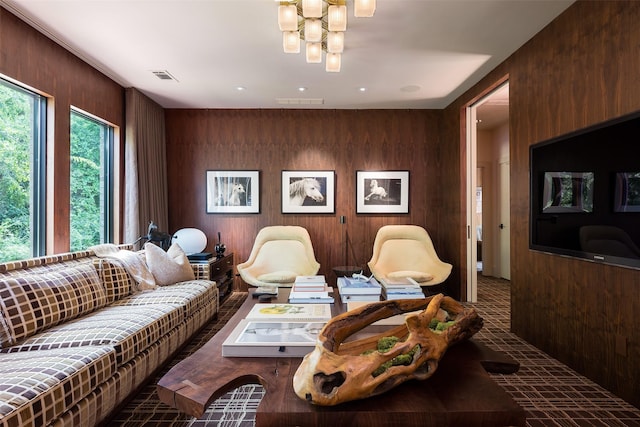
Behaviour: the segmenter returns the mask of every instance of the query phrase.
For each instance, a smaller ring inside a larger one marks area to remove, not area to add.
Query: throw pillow
[[[396,271],[386,274],[390,278],[411,278],[417,282],[420,283],[429,281],[433,279],[433,276],[429,273],[413,271]]]
[[[173,284],[179,282],[195,279],[195,275],[186,255],[180,246],[176,243],[172,244],[166,253],[159,247],[151,243],[146,243],[144,247],[146,255],[146,259],[149,269],[153,275],[157,284],[161,286]]]

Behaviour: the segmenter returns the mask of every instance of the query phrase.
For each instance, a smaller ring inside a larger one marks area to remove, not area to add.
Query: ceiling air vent
[[[172,80],[177,82],[178,80],[167,71],[165,70],[158,70],[156,71],[152,71],[153,74],[161,80]]]
[[[325,102],[323,98],[276,98],[277,103],[283,105],[321,105]]]

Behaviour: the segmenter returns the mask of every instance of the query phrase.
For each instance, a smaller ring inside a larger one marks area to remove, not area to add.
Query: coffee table
[[[465,341],[450,348],[442,359],[436,373],[426,381],[408,381],[382,395],[329,407],[314,406],[296,396],[291,382],[302,358],[222,357],[222,344],[239,320],[243,319],[257,300],[251,297],[251,289],[249,297],[230,321],[209,341],[193,354],[173,367],[157,384],[157,394],[162,402],[196,418],[201,417],[212,402],[226,393],[242,385],[259,383],[265,387],[265,394],[256,411],[256,426],[334,426],[347,425],[351,427],[402,426],[526,426],[525,411],[499,386],[490,378],[485,369],[503,373],[512,373],[518,369],[518,363],[505,355],[494,351],[474,340]],[[344,309],[335,289],[336,302],[332,309],[335,315]],[[287,303],[288,291],[281,289],[278,300],[271,302]]]

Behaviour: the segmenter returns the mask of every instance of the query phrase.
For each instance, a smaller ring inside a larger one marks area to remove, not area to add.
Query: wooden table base
[[[434,375],[426,381],[409,381],[382,395],[329,407],[313,406],[295,395],[292,384],[293,376],[301,362],[301,358],[259,358],[221,357],[222,343],[240,319],[244,318],[255,301],[250,297],[230,322],[199,350],[173,367],[158,383],[157,392],[161,401],[199,419],[214,400],[241,385],[259,383],[265,387],[265,395],[257,409],[255,426],[333,426],[368,427],[398,425],[405,426],[526,426],[525,412],[508,394],[491,379],[484,368],[504,373],[516,372],[518,368],[517,362],[473,340],[458,344],[448,350]]]

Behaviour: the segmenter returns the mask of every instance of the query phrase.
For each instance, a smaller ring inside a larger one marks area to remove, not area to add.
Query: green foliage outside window
[[[103,194],[102,190],[104,181],[102,154],[104,154],[106,126],[81,114],[71,112],[71,127],[70,202],[71,206],[70,215],[70,242],[72,251],[82,250],[90,246],[104,242],[103,236],[104,212]]]
[[[33,133],[34,99],[25,93],[14,89],[0,82],[0,261],[7,261],[28,258],[32,255],[31,230],[31,186]]]

